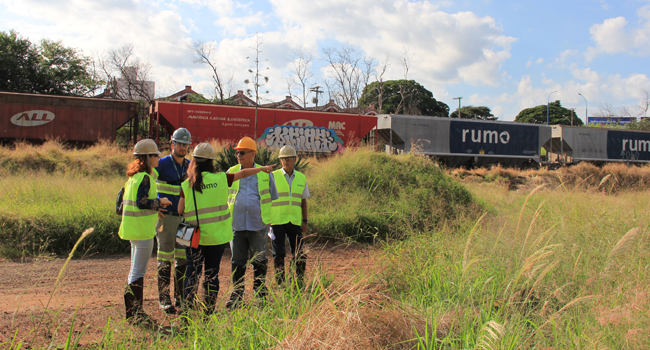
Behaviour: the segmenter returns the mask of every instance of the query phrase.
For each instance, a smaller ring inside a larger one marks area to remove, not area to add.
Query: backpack
[[[121,216],[123,213],[123,200],[125,188],[123,187],[118,193],[116,203],[116,214]]]

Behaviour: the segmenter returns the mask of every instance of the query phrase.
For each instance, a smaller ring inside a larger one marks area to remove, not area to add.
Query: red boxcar
[[[0,92],[0,139],[7,140],[25,139],[31,141],[42,141],[48,138],[59,138],[64,141],[85,144],[96,142],[102,139],[115,140],[116,130],[133,118],[137,117],[138,103],[131,101],[48,95]]]
[[[156,101],[150,108],[152,134],[156,124],[163,125],[170,134],[175,128],[183,127],[189,130],[195,143],[213,139],[234,142],[244,136],[257,137],[257,143],[274,149],[287,144],[293,145],[301,152],[328,154],[341,152],[350,142],[364,138],[377,124],[377,117],[354,114],[286,109],[264,108],[257,108],[257,130],[255,134],[255,107],[241,106]]]

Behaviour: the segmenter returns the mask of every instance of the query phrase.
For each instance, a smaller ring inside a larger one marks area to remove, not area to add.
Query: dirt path
[[[108,319],[122,321],[124,316],[123,293],[130,264],[129,255],[119,255],[72,260],[68,265],[59,288],[54,292],[54,285],[65,260],[60,258],[49,260],[36,259],[25,262],[0,262],[0,348],[15,340],[23,343],[23,347],[45,346],[53,341],[56,346],[64,345],[74,315],[74,332],[81,335],[80,345],[87,345],[100,341]],[[351,278],[359,270],[371,270],[373,266],[373,253],[377,249],[357,245],[351,246],[312,245],[308,253],[308,278],[318,265],[324,271],[334,275],[336,280],[341,281]],[[145,310],[161,322],[165,322],[165,315],[158,309],[155,271],[156,261],[154,252],[145,277]],[[221,264],[219,277],[221,285],[219,308],[222,308],[230,288],[230,253],[228,248]],[[252,273],[249,268],[247,279],[247,288],[251,288]]]

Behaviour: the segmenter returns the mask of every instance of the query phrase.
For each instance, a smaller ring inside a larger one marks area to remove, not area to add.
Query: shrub
[[[394,156],[374,152],[368,149],[361,149],[328,159],[312,169],[307,178],[312,198],[309,204],[310,220],[312,228],[319,236],[330,237],[346,237],[355,240],[367,241],[379,238],[400,238],[408,231],[427,231],[439,224],[452,221],[460,216],[467,214],[474,215],[478,207],[467,190],[449,176],[434,162],[426,158],[412,155]]]

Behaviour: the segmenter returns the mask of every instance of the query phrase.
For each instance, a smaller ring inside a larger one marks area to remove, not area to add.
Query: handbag
[[[185,222],[185,221],[180,223],[177,229],[176,236],[176,242],[180,245],[184,247],[198,248],[200,239],[200,227],[198,209],[196,202],[196,197],[195,193],[194,188],[192,188],[193,196],[197,219],[197,226],[194,226]]]

